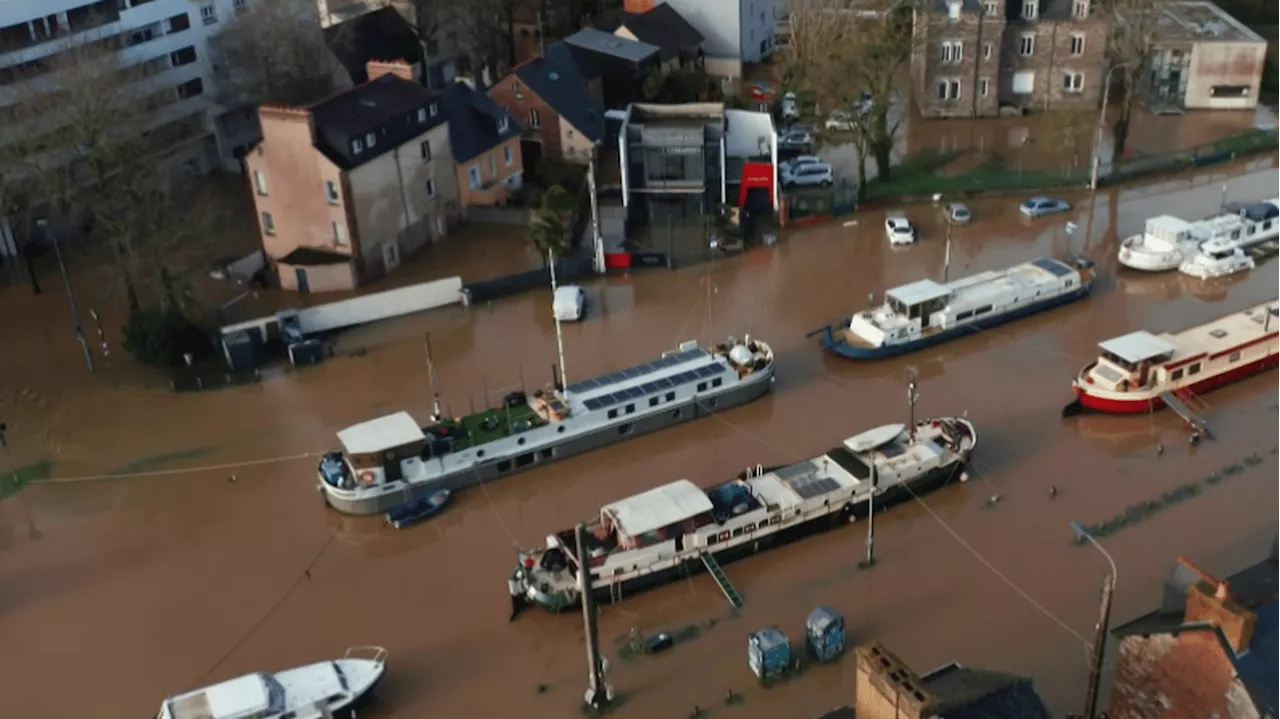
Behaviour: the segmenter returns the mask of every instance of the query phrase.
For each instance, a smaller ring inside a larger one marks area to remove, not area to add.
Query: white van
[[[581,287],[573,285],[558,287],[555,291],[553,302],[553,311],[556,319],[563,321],[578,321],[582,319],[585,307],[585,293]]]

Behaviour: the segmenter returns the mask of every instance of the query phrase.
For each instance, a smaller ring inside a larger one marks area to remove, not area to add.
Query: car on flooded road
[[[914,244],[918,238],[918,230],[906,217],[890,217],[885,220],[885,230],[888,241],[891,246],[898,246]]]
[[[945,209],[946,218],[949,223],[955,225],[966,224],[970,222],[972,218],[971,212],[964,204],[958,203],[953,203],[948,205]]]
[[[1019,210],[1024,216],[1034,219],[1045,215],[1069,211],[1071,207],[1066,201],[1045,197],[1033,197],[1021,204]]]
[[[834,174],[830,164],[823,162],[803,164],[794,168],[789,169],[782,174],[782,183],[784,187],[788,188],[822,186],[820,187],[830,187],[834,181]]]

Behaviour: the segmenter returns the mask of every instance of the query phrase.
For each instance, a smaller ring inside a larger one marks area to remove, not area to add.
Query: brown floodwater
[[[929,208],[907,209],[924,229],[920,245],[889,249],[877,215],[788,233],[781,245],[710,265],[613,277],[590,284],[587,320],[564,328],[570,380],[641,361],[686,339],[749,332],[770,341],[779,353],[776,392],[755,404],[461,493],[448,513],[410,531],[386,531],[378,518],[347,518],[324,510],[315,490],[313,454],[334,445],[334,431],[377,414],[405,408],[424,419],[432,406],[420,336],[431,331],[441,398],[455,413],[513,386],[546,382],[556,355],[548,292],[406,318],[346,333],[334,361],[250,386],[196,396],[142,388],[145,373],[121,366],[113,389],[102,372],[86,379],[59,286],[36,298],[18,286],[0,293],[0,421],[8,422],[13,467],[48,458],[61,483],[34,484],[0,504],[0,717],[145,717],[165,696],[253,670],[284,668],[339,654],[350,644],[381,644],[390,650],[391,669],[374,708],[361,717],[574,716],[585,685],[581,620],[532,612],[509,624],[505,579],[516,550],[595,513],[600,504],[683,476],[708,485],[750,466],[810,457],[866,427],[904,419],[907,367],[920,373],[920,414],[968,413],[981,433],[973,480],[895,509],[877,521],[877,567],[855,570],[864,549],[865,525],[835,531],[726,567],[747,603],[737,618],[705,574],[602,609],[600,632],[625,717],[687,716],[695,704],[740,717],[805,717],[852,699],[852,663],[848,659],[772,689],[757,688],[746,665],[746,633],[775,624],[798,641],[808,610],[823,603],[845,612],[853,641],[881,640],[921,671],[948,661],[1030,674],[1056,713],[1078,708],[1087,678],[1084,639],[1091,634],[1104,559],[1070,543],[1069,521],[1095,522],[1258,451],[1262,465],[1104,540],[1120,567],[1115,616],[1120,622],[1151,608],[1166,566],[1180,554],[1223,574],[1253,560],[1276,535],[1276,375],[1256,378],[1209,395],[1207,415],[1218,439],[1190,449],[1176,416],[1060,418],[1072,377],[1100,340],[1138,328],[1172,331],[1277,296],[1276,263],[1219,286],[1192,286],[1177,275],[1115,275],[1115,241],[1155,214],[1204,215],[1217,209],[1224,181],[1235,200],[1273,196],[1278,178],[1271,159],[1099,194],[1090,228],[1087,196],[1073,215],[1023,222],[1012,198],[974,201],[975,222],[955,232],[952,278],[1088,242],[1106,277],[1091,300],[899,360],[858,365],[824,356],[806,332],[866,305],[869,293],[942,272],[943,241]],[[716,619],[698,638],[658,657],[623,660],[614,645],[627,631],[675,629]],[[742,706],[723,707],[727,690],[744,693]],[[1081,227],[1072,238],[1061,229],[1069,218]],[[107,472],[143,476],[99,480]]]

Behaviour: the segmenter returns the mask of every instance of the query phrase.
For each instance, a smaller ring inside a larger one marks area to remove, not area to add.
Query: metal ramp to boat
[[[1177,390],[1160,393],[1160,398],[1167,406],[1181,417],[1191,428],[1207,437],[1212,438],[1207,422],[1190,405],[1197,402],[1202,410],[1205,404],[1193,394],[1185,390]]]
[[[744,605],[742,596],[733,586],[715,558],[706,551],[701,551],[700,557],[704,565],[719,586],[729,602],[736,609],[741,609]]]

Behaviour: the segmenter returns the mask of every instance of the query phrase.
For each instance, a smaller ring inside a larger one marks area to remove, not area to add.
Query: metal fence
[[[1194,167],[1204,167],[1233,161],[1239,157],[1277,149],[1277,134],[1275,130],[1262,130],[1254,129],[1230,135],[1208,143],[1170,152],[1141,156],[1114,164],[1100,179],[1101,183],[1108,184],[1126,181],[1147,175]]]

